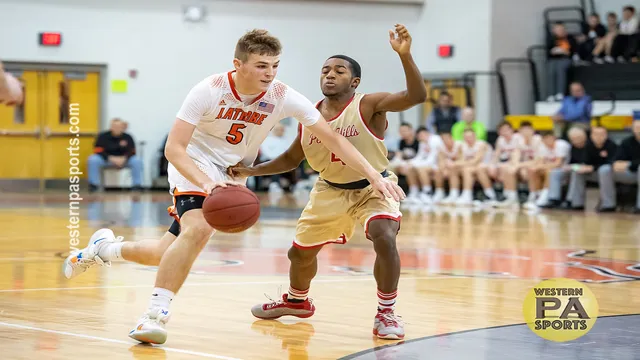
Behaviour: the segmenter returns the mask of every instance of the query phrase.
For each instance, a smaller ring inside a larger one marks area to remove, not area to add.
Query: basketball
[[[211,194],[204,201],[202,210],[205,218],[209,225],[216,230],[227,233],[236,233],[244,231],[253,226],[257,221],[260,215],[260,203],[258,197],[250,190],[244,186],[229,186],[225,188],[219,187],[213,190]]]

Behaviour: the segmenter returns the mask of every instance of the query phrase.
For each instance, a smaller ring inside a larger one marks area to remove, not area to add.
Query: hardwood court
[[[286,251],[291,243],[303,199],[263,197],[263,217],[253,229],[238,235],[216,234],[198,260],[189,279],[173,303],[168,342],[160,347],[140,346],[126,335],[147,306],[154,279],[154,268],[119,262],[108,268],[95,268],[70,282],[61,273],[62,260],[69,250],[69,206],[67,194],[4,194],[0,202],[0,345],[1,359],[65,359],[71,357],[107,357],[117,359],[336,359],[390,342],[374,339],[371,332],[376,303],[376,288],[371,273],[375,255],[368,241],[360,234],[346,245],[329,245],[320,253],[318,278],[312,283],[311,295],[317,307],[316,316],[305,320],[260,321],[250,315],[250,306],[267,300],[264,293],[276,299],[288,287]],[[640,306],[640,273],[632,268],[640,259],[640,221],[634,215],[549,212],[531,214],[510,210],[476,211],[469,209],[444,208],[431,211],[405,211],[398,241],[403,267],[397,311],[406,320],[406,341],[443,333],[523,322],[522,304],[526,291],[541,278],[569,277],[588,281],[600,304],[600,316],[637,313]],[[161,237],[171,222],[165,211],[169,197],[165,194],[149,195],[113,194],[83,197],[79,227],[83,247],[94,230],[106,225],[127,240]]]

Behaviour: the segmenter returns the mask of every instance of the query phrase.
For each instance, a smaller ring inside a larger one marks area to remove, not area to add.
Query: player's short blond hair
[[[280,41],[266,30],[260,29],[255,29],[248,32],[238,40],[235,51],[235,58],[246,62],[250,54],[274,56],[280,55],[282,47]]]

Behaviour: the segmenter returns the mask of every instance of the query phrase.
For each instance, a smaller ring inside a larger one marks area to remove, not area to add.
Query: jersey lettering
[[[240,108],[225,108],[221,108],[215,119],[230,120],[237,120],[258,125],[262,125],[263,121],[267,118],[268,114],[262,114],[258,112],[249,111],[245,111]]]

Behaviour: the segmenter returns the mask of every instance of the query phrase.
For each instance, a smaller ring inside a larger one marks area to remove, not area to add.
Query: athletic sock
[[[307,298],[309,290],[309,289],[304,290],[300,290],[296,289],[291,286],[289,288],[287,299],[288,302],[296,303],[300,303],[304,302]]]
[[[397,289],[390,293],[385,293],[379,290],[377,291],[378,301],[378,309],[381,310],[389,309],[393,310],[395,309],[395,305],[397,294]]]
[[[490,187],[488,188],[483,190],[485,195],[491,200],[495,200],[496,199],[496,195],[494,189]]]
[[[123,261],[121,250],[125,243],[123,242],[116,243],[111,243],[106,245],[99,251],[97,255],[104,261]]]
[[[171,291],[166,289],[160,288],[154,288],[151,297],[149,308],[160,307],[166,309],[168,309],[173,298],[175,294]]]

